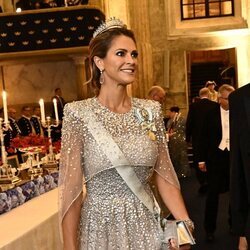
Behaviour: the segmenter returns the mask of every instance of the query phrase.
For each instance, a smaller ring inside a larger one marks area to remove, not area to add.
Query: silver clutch
[[[163,237],[163,242],[166,244],[168,244],[170,239],[173,243],[174,241],[176,245],[179,246],[187,244],[193,245],[195,244],[195,240],[193,237],[193,236],[188,227],[184,221],[176,220],[164,220]]]

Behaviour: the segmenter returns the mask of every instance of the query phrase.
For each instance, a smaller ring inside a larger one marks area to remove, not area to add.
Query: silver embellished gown
[[[115,113],[100,104],[97,98],[92,98],[84,101],[76,102],[66,105],[64,116],[59,184],[61,209],[61,219],[63,217],[72,203],[80,194],[84,182],[86,195],[81,210],[78,239],[81,250],[90,250],[94,249],[111,250],[126,249],[135,250],[142,249],[149,250],[164,249],[161,240],[161,231],[157,221],[152,214],[129,188],[110,161],[108,156],[106,156],[89,131],[87,124],[89,112],[85,112],[86,108],[92,112],[112,137],[134,169],[135,173],[142,183],[145,189],[153,199],[152,193],[148,182],[154,171],[155,171],[172,184],[178,186],[178,182],[169,157],[165,142],[165,133],[159,104],[152,101],[132,98],[132,107],[129,112],[122,114]],[[141,110],[145,108],[150,108],[154,116],[154,124],[157,130],[155,139],[148,136],[149,130],[142,127],[136,114],[136,110]]]

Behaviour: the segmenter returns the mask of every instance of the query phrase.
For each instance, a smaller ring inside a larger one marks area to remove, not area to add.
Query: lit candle
[[[57,100],[55,98],[53,99],[54,109],[56,122],[59,122],[58,110],[57,105]]]
[[[41,118],[41,122],[44,123],[45,123],[45,115],[44,100],[42,99],[40,99],[39,104],[40,104]]]
[[[8,118],[7,103],[7,95],[5,91],[2,92],[3,103],[4,117],[4,123],[7,124],[8,122]]]

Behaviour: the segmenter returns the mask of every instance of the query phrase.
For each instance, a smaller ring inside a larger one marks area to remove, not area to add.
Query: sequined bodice
[[[97,121],[101,123],[104,128],[105,128],[122,151],[125,156],[132,166],[154,166],[157,156],[157,142],[152,140],[147,136],[147,132],[142,129],[138,120],[135,114],[135,109],[141,105],[138,99],[132,99],[132,107],[130,111],[123,114],[115,113],[100,104],[96,97],[85,101],[77,102],[73,103],[74,107],[74,115],[77,117],[77,121],[81,124],[79,127],[79,136],[82,135],[82,140],[84,152],[83,157],[83,169],[86,181],[92,178],[97,173],[106,169],[112,168],[114,167],[109,160],[107,155],[105,155],[102,149],[106,145],[98,145],[87,127],[92,125],[87,123],[88,119],[87,114],[95,115]],[[92,111],[90,112],[83,112],[87,109]],[[106,144],[110,143],[107,139]]]

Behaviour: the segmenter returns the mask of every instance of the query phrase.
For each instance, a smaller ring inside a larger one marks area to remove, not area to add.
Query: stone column
[[[80,100],[90,97],[89,84],[86,84],[87,79],[86,68],[86,61],[87,57],[83,56],[75,56],[73,57],[72,57],[76,67],[76,72],[77,90],[77,99]]]
[[[153,77],[152,54],[152,49],[150,33],[150,27],[149,20],[150,22],[149,13],[149,9],[148,1],[145,0],[139,1],[130,0],[129,2],[130,24],[133,31],[135,32],[139,54],[139,67],[138,82],[132,86],[132,91],[134,96],[142,97],[146,97],[148,90],[153,84]]]

